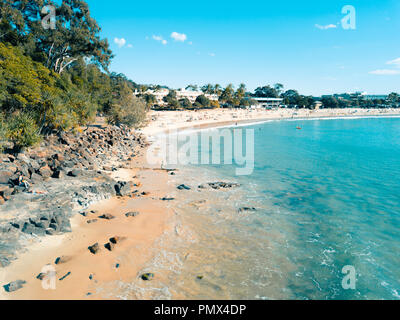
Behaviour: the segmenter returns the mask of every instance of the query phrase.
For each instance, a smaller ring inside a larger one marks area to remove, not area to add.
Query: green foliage
[[[201,95],[196,98],[196,102],[204,108],[206,108],[210,107],[210,103],[211,104],[209,99],[204,95]]]
[[[192,108],[192,104],[188,98],[183,98],[179,100],[179,101],[181,108],[186,109],[190,109]]]
[[[108,124],[121,125],[126,125],[130,127],[139,127],[144,124],[146,117],[146,112],[148,111],[148,107],[145,101],[141,98],[136,97],[131,94],[121,96],[119,100],[112,104],[110,111],[107,117]]]
[[[175,110],[179,108],[180,106],[180,104],[178,100],[177,99],[176,91],[172,90],[170,90],[168,95],[163,98],[163,101],[167,103],[167,105],[168,109],[173,110]]]
[[[26,113],[21,112],[16,114],[8,120],[7,124],[5,128],[5,137],[9,140],[14,143],[14,150],[18,151],[26,147],[32,146],[39,142],[41,138],[39,133],[39,129],[36,122],[32,116]]]

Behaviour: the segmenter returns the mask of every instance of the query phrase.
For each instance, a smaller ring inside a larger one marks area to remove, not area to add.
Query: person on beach
[[[19,187],[23,187],[24,188],[24,192],[29,192],[30,188],[30,187],[29,183],[25,180],[23,176],[21,175],[19,178]]]

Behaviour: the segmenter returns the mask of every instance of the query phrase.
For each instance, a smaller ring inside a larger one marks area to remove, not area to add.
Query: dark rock
[[[65,176],[65,171],[60,169],[57,169],[54,171],[53,178],[59,179],[63,179]]]
[[[48,228],[45,230],[46,235],[55,235],[56,233],[56,231],[54,229]]]
[[[108,213],[107,213],[105,214],[104,214],[100,216],[99,217],[99,218],[107,220],[111,220],[115,218],[116,217]]]
[[[243,207],[239,209],[239,212],[252,212],[257,211],[257,209],[253,207]]]
[[[64,276],[59,279],[59,281],[63,281],[65,279],[72,274],[70,273],[72,272],[68,272],[68,273],[64,275]]]
[[[116,244],[121,242],[125,240],[126,238],[124,237],[116,236],[111,238],[110,237],[109,241],[114,244]]]
[[[99,220],[95,219],[91,219],[87,221],[87,224],[91,224],[96,222]]]
[[[132,193],[134,186],[133,182],[124,182],[120,181],[114,186],[117,196],[122,196],[120,197],[126,196],[131,193]]]
[[[58,225],[55,223],[50,223],[49,228],[50,229],[54,230],[55,231],[59,230],[58,229]]]
[[[159,200],[166,201],[172,201],[176,199],[172,197],[164,197]]]
[[[93,245],[88,247],[89,251],[93,254],[97,254],[99,252],[100,248],[98,243],[96,243]]]
[[[110,242],[108,243],[107,243],[103,246],[110,251],[112,251],[114,249],[115,245],[115,244]]]
[[[214,183],[210,183],[199,185],[199,187],[197,188],[204,189],[211,188],[216,190],[223,189],[235,188],[240,186],[240,184],[236,183],[217,182],[216,182]]]
[[[67,256],[60,256],[62,257],[57,257],[55,261],[55,263],[56,265],[61,264],[62,264],[66,263],[72,259],[71,257]]]
[[[185,185],[186,184],[182,184],[178,186],[177,189],[182,190],[191,190],[191,188],[190,187]]]
[[[127,217],[135,217],[139,215],[141,213],[137,212],[129,212],[124,215]]]
[[[2,287],[4,288],[6,292],[13,292],[18,290],[24,287],[22,286],[27,282],[22,280],[18,280],[13,282],[12,282]]]
[[[2,268],[6,267],[11,264],[10,260],[8,258],[4,257],[0,257],[0,267],[4,267]]]
[[[68,174],[68,176],[73,177],[77,177],[81,175],[82,174],[82,170],[76,169],[71,170]]]
[[[144,273],[146,274],[142,274],[140,278],[145,281],[150,281],[154,279],[154,274],[152,273]]]

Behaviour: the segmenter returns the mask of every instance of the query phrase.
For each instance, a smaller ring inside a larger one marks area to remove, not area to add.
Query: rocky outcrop
[[[136,155],[138,150],[148,144],[144,138],[125,127],[118,127],[114,126],[102,128],[94,126],[88,128],[80,133],[63,133],[46,137],[39,147],[27,150],[19,154],[0,154],[0,268],[9,265],[15,257],[17,252],[23,250],[34,238],[54,235],[71,231],[70,219],[72,215],[87,208],[95,202],[115,196],[125,196],[132,193],[134,185],[128,182],[114,181],[103,168],[114,168],[116,163],[122,164]]]

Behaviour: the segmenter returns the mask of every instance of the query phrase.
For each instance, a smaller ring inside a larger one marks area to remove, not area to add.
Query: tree
[[[263,97],[274,98],[278,98],[279,96],[277,90],[268,85],[269,86],[260,87],[256,88],[255,93],[255,97]]]
[[[206,108],[210,106],[210,104],[211,104],[209,99],[204,95],[201,95],[197,97],[195,102],[202,106],[202,107]]]
[[[187,98],[183,98],[179,100],[180,106],[184,109],[188,109],[192,108],[192,105],[189,99]]]
[[[238,89],[237,90],[235,94],[235,96],[238,100],[242,100],[245,96],[246,92],[246,85],[242,83],[243,84],[240,84]]]
[[[222,88],[221,85],[217,84],[215,84],[213,90],[213,94],[215,94],[219,96],[220,96],[222,92]]]
[[[146,112],[148,109],[146,102],[141,98],[136,97],[131,94],[130,95],[126,95],[115,101],[107,118],[108,123],[120,126],[121,125],[126,125],[130,127],[140,127],[144,123],[146,116]]]
[[[204,92],[202,93],[208,94],[212,94],[214,89],[213,86],[214,85],[208,84],[206,85],[205,85],[200,89]]]
[[[155,96],[151,94],[145,94],[143,97],[146,102],[147,106],[150,107],[156,104],[157,102],[157,100]]]
[[[325,108],[337,108],[339,107],[339,103],[336,98],[332,96],[327,96],[329,97],[324,97],[322,98],[322,102]]]
[[[288,105],[293,105],[297,104],[298,96],[299,98],[299,93],[295,90],[290,89],[285,92],[281,94],[281,98],[285,99],[284,100],[284,103]]]
[[[163,101],[167,103],[167,105],[170,109],[175,110],[179,108],[180,106],[180,104],[178,100],[177,99],[176,91],[174,90],[170,90],[168,94],[168,95],[163,98]]]
[[[11,7],[20,14],[10,17],[9,24],[14,25],[18,35],[27,38],[32,37],[36,46],[36,51],[39,51],[45,55],[43,61],[47,67],[61,74],[64,70],[81,57],[89,59],[106,70],[112,58],[112,54],[106,39],[101,39],[99,35],[101,30],[97,23],[90,15],[88,4],[82,0],[63,0],[60,6],[54,1],[36,0],[13,1]],[[41,13],[41,10],[45,4],[50,4],[56,7],[56,30],[44,29],[42,25],[42,19],[46,14]]]
[[[195,85],[191,84],[187,86],[186,89],[186,90],[197,91],[198,91],[198,85]]]
[[[235,93],[233,84],[229,84],[222,92],[219,98],[220,102],[228,104],[233,104],[232,100],[233,102],[234,91]]]
[[[278,95],[278,96],[282,93],[284,86],[283,84],[277,83],[275,85],[274,83],[274,88]]]
[[[397,93],[396,93],[393,92],[388,95],[387,101],[393,105],[396,105],[400,103],[400,95]]]

